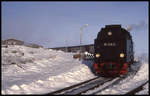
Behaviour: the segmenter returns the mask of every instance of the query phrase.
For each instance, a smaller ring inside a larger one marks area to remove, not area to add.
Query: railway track
[[[89,80],[76,84],[62,89],[55,91],[54,91],[50,93],[47,94],[55,94],[60,93],[66,90],[69,90],[70,89],[78,86],[86,83],[96,79],[100,77],[96,77],[94,78],[93,78]]]
[[[60,95],[58,94],[73,95],[88,94],[96,94],[108,88],[109,87],[110,87],[118,83],[122,80],[131,75],[135,76],[133,75],[135,75],[137,71],[132,71],[134,72],[131,72],[128,74],[129,75],[121,78],[120,77],[112,78],[96,77],[92,79],[88,80],[84,82],[82,82],[78,84],[67,87],[53,92],[47,94],[52,95]],[[94,90],[97,89],[99,90]]]
[[[104,78],[106,79],[102,78],[97,78],[99,79],[86,83],[88,84],[81,85],[68,91],[61,93],[64,94],[68,95],[66,94],[70,95],[68,94],[73,95],[78,95],[83,93],[89,90],[94,89],[94,88],[104,84],[105,83],[110,81],[114,79],[110,78]]]
[[[138,92],[143,90],[144,85],[145,85],[150,81],[145,81],[145,82],[135,88],[131,90],[125,94],[123,95],[133,95]]]
[[[114,80],[116,78],[107,78],[101,77],[98,77],[91,79],[87,81],[81,83],[68,87],[65,88],[60,90],[49,93],[47,94],[56,95],[63,94],[68,95],[66,94],[70,95],[68,94],[72,95],[76,95],[81,94],[89,90],[93,90],[93,89],[102,85],[106,83],[107,82]]]
[[[124,78],[120,78],[118,77],[116,78],[115,78],[109,82],[107,82],[102,85],[97,86],[95,89],[87,91],[87,92],[81,94],[86,95],[90,95],[88,94],[93,95],[94,95],[112,86],[116,84]]]
[[[119,78],[121,77],[112,78],[96,77],[94,78],[89,80],[75,85],[67,87],[63,89],[61,89],[47,94],[54,95],[59,95],[63,94],[68,95],[73,95],[88,94],[96,94],[114,85],[119,83],[119,82],[125,78],[127,77]],[[131,92],[126,93],[127,95],[134,94],[134,92],[136,92],[140,90],[141,90],[142,87],[141,86],[144,86],[148,81],[145,83],[140,86],[139,85],[139,88],[129,91]]]

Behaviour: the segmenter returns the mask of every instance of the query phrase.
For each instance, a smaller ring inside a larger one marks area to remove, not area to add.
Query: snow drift
[[[41,94],[46,93],[60,89],[89,79],[93,77],[94,77],[89,68],[88,65],[81,63],[83,62],[72,58],[73,57],[73,53],[65,53],[61,51],[56,51],[51,49],[37,48],[31,48],[23,46],[10,46],[7,48],[2,48],[2,94]]]

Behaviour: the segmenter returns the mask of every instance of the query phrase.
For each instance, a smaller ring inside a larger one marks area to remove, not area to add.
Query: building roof
[[[63,48],[67,48],[65,47],[69,48],[76,47],[80,47],[80,45],[79,45],[75,46],[68,46],[58,47],[50,48],[50,49]],[[94,46],[94,44],[88,44],[86,45],[81,45],[82,46]]]

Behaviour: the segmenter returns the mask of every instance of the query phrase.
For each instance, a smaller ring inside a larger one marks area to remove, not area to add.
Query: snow
[[[141,95],[149,92],[149,83],[148,83],[144,86],[143,90],[144,88],[144,90],[137,92],[136,95]]]
[[[22,46],[13,46],[13,45],[6,48],[2,48],[2,89],[1,93],[4,94],[45,94],[65,87],[70,86],[77,83],[85,81],[94,77],[95,77],[92,73],[89,67],[93,63],[89,62],[83,62],[72,58],[74,53],[66,53],[61,51],[57,51],[50,49],[38,48],[33,48]]]
[[[2,86],[1,93],[4,94],[45,94],[49,92],[51,92],[82,82],[90,79],[95,77],[91,70],[91,65],[92,67],[93,62],[89,60],[85,61],[80,61],[77,59],[73,59],[73,54],[75,53],[66,53],[62,51],[58,51],[50,49],[42,48],[32,48],[23,46],[11,45],[7,48],[3,48],[2,46],[2,68],[1,66],[2,72]],[[132,77],[132,75],[111,87],[106,89],[98,94],[124,94],[124,93],[147,80],[149,80],[148,75],[149,71],[148,66],[148,60],[144,55],[135,58],[139,60],[141,62],[137,64],[141,67],[140,68],[136,75]],[[149,83],[144,86],[144,90],[137,93],[138,94],[148,94],[148,92],[149,86],[148,88]]]

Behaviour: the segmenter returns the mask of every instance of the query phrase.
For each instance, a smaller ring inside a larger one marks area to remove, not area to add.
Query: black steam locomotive
[[[100,74],[106,76],[126,75],[128,72],[129,68],[133,62],[134,61],[134,57],[133,44],[132,37],[128,31],[123,28],[121,28],[121,25],[106,25],[104,29],[103,27],[98,34],[97,37],[94,42],[94,50],[95,48],[94,57],[94,69],[96,73],[96,74]]]

